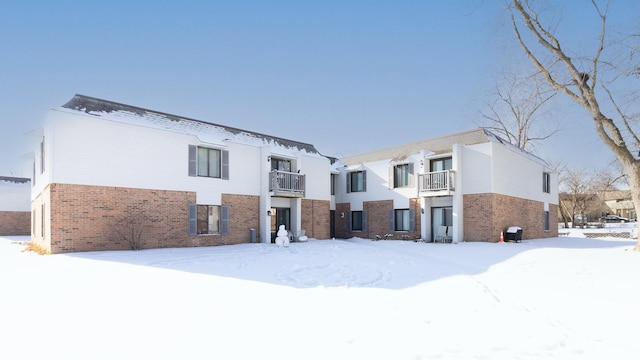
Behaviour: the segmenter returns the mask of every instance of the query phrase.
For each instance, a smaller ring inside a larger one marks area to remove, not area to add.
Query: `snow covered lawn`
[[[625,239],[594,239],[567,237],[509,243],[430,244],[404,241],[338,240],[312,240],[282,248],[265,244],[249,244],[204,248],[96,252],[46,256],[21,251],[20,237],[0,237],[0,359],[415,359],[640,359],[640,253],[632,252],[633,241]]]

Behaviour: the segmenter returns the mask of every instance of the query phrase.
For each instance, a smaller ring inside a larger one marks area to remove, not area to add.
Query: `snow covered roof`
[[[390,159],[399,161],[405,159],[409,156],[424,151],[434,154],[438,154],[451,153],[453,144],[470,145],[488,142],[490,141],[484,129],[479,128],[472,130],[436,138],[410,143],[357,155],[345,157],[341,159],[345,164],[350,165],[363,164],[361,163]]]
[[[32,181],[28,178],[14,177],[0,176],[0,183],[7,183],[21,185],[27,185]]]
[[[383,160],[400,161],[406,160],[410,156],[422,152],[429,155],[434,155],[451,153],[454,144],[463,145],[472,145],[490,142],[499,143],[543,163],[546,164],[544,160],[510,143],[506,140],[487,130],[482,128],[477,128],[472,130],[406,144],[374,151],[358,155],[350,156],[340,159],[348,166]]]
[[[61,107],[62,108],[86,113],[93,116],[102,117],[110,120],[123,122],[160,129],[173,131],[181,133],[195,135],[203,141],[211,143],[220,143],[227,140],[235,140],[245,143],[254,144],[258,146],[271,145],[297,149],[312,154],[321,155],[313,145],[301,142],[258,133],[227,126],[156,111],[87,96],[78,94]]]

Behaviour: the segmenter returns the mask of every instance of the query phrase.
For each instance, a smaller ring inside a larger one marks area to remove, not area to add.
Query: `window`
[[[220,210],[218,206],[198,205],[197,208],[197,234],[219,234],[220,216]]]
[[[549,211],[543,211],[543,227],[544,231],[549,231],[550,229],[550,215]]]
[[[189,204],[189,235],[216,234],[224,235],[228,233],[228,224],[229,214],[228,207],[223,205],[221,206],[211,205]]]
[[[395,231],[409,231],[409,209],[396,209],[395,212]]]
[[[395,188],[413,186],[414,182],[413,181],[413,164],[403,164],[401,165],[397,165],[393,167],[393,187]]]
[[[280,171],[291,172],[293,171],[292,162],[291,160],[280,159],[271,157],[271,170],[276,170]]]
[[[434,159],[430,161],[430,171],[433,172],[439,171],[450,170],[452,169],[452,158],[448,158]]]
[[[351,230],[354,231],[362,231],[363,229],[363,212],[361,211],[352,211],[351,214]]]
[[[546,172],[543,172],[543,192],[546,193],[550,193],[550,173]]]
[[[228,151],[217,149],[208,148],[189,145],[189,168],[188,170],[189,176],[208,177],[224,179],[229,179],[229,156]]]
[[[211,177],[217,178],[221,177],[221,157],[220,150],[198,147],[198,170],[197,172],[198,176]]]
[[[347,174],[347,192],[362,192],[366,191],[366,171],[355,171]]]
[[[389,215],[389,231],[408,231],[412,232],[415,231],[415,220],[414,222],[415,213],[414,209],[391,209]]]

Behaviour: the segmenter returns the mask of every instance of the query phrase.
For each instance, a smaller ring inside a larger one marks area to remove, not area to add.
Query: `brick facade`
[[[464,236],[463,241],[482,241],[495,242],[499,241],[500,233],[510,226],[520,226],[523,230],[523,239],[558,237],[557,221],[558,205],[549,204],[549,211],[550,225],[548,231],[543,231],[543,218],[544,204],[540,202],[502,195],[485,193],[483,194],[469,194],[463,196],[464,210]]]
[[[301,229],[306,231],[305,235],[310,238],[321,239],[328,239],[330,236],[330,202],[328,201],[307,199],[302,199],[301,204]]]
[[[229,208],[229,235],[210,235],[188,236],[188,206],[196,201],[195,192],[60,184],[51,184],[32,202],[32,208],[35,215],[33,241],[53,253],[104,250],[127,250],[131,248],[127,240],[122,238],[116,230],[123,227],[141,229],[141,249],[154,248],[208,246],[250,242],[250,228],[259,228],[259,197],[255,196],[233,195],[223,194],[221,202]]]
[[[13,235],[30,235],[31,230],[31,213],[27,211],[0,211],[0,235],[12,236]]]
[[[343,211],[347,217],[351,207],[348,203],[342,204],[336,204],[336,236],[340,238],[360,237],[362,238],[375,239],[377,235],[382,237],[386,234],[393,234],[392,239],[412,239],[410,240],[420,239],[421,218],[420,205],[420,198],[412,198],[410,201],[410,206],[414,211],[414,216],[415,226],[413,232],[403,231],[390,231],[390,212],[394,209],[393,204],[393,200],[367,201],[363,203],[363,210],[366,211],[367,219],[366,229],[362,231],[348,231],[346,219],[340,217]]]
[[[261,242],[259,229],[260,227],[260,200],[259,196],[255,196],[228,194],[222,194],[222,204],[229,207],[229,234],[224,236],[218,235],[209,235],[203,237],[215,237],[219,238],[219,242],[212,244],[206,244],[203,246],[214,245],[237,244],[250,242],[250,229],[256,229],[256,242]]]

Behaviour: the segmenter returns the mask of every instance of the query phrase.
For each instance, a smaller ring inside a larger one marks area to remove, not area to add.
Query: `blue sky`
[[[501,0],[415,1],[134,1],[9,1],[0,4],[0,175],[30,176],[19,167],[20,156],[25,152],[23,133],[38,127],[49,109],[63,104],[77,93],[314,144],[322,154],[340,157],[471,129],[479,126],[479,112],[502,64],[518,61]],[[549,160],[572,162],[577,166],[605,167],[612,158],[600,143],[587,114],[571,106],[559,110],[555,120],[563,130],[541,146],[538,154]],[[619,5],[638,12],[638,1],[626,0]],[[590,10],[585,0],[581,10]]]

